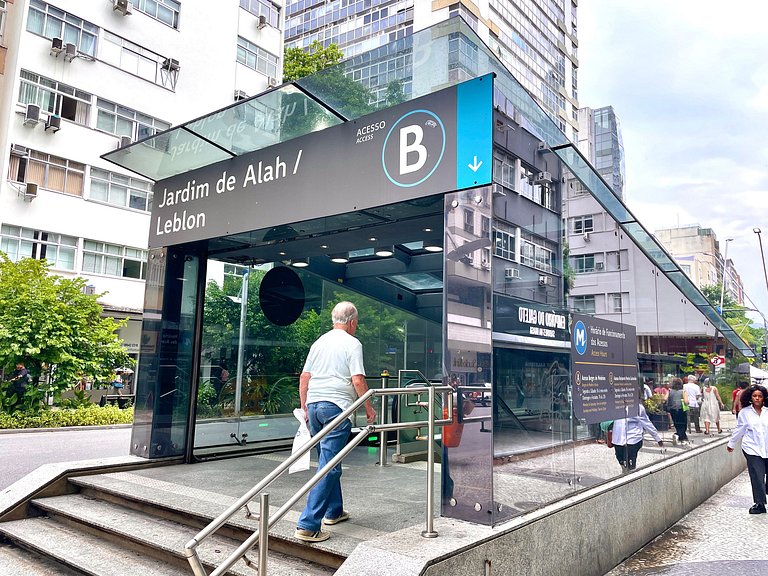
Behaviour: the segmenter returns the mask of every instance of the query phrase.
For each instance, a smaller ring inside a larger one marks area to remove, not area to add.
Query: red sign
[[[715,356],[710,359],[710,361],[714,366],[718,366],[726,364],[725,363],[725,358],[722,356]]]

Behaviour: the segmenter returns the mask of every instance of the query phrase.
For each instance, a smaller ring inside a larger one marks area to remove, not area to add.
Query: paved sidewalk
[[[749,515],[748,510],[753,503],[748,473],[745,471],[675,525],[610,572],[605,576],[646,575],[685,576],[721,576],[728,573],[737,576],[765,576],[768,572],[768,547],[765,542],[768,531],[768,515]],[[744,458],[739,452],[733,452],[732,457]]]

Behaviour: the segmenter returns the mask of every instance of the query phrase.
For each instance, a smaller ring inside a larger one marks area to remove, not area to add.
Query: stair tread
[[[185,544],[197,534],[198,529],[174,521],[153,516],[123,506],[77,494],[73,494],[32,500],[32,504],[50,514],[59,514],[148,546],[151,546],[184,559],[183,551]],[[280,574],[300,576],[306,574],[333,574],[332,570],[301,559],[270,551],[269,556],[270,568],[274,570],[279,564]],[[214,534],[198,546],[198,554],[203,563],[217,565],[239,546],[240,542]],[[249,556],[254,560],[258,554],[253,551]],[[233,567],[232,572],[239,573],[238,569]]]
[[[138,574],[145,576],[187,576],[189,572],[154,559],[83,533],[48,518],[28,518],[0,524],[0,532],[20,546],[30,548],[70,567],[88,574],[103,576],[122,576],[127,573]]]
[[[26,576],[81,576],[81,575],[58,563],[39,554],[18,548],[14,546],[5,544],[0,546],[0,574]]]
[[[155,479],[131,472],[117,472],[105,474],[81,476],[69,479],[71,483],[81,488],[108,493],[119,497],[169,509],[194,516],[209,521],[216,517],[234,502],[236,498],[204,489],[185,487]],[[331,540],[311,545],[316,549],[333,554],[343,558],[349,556],[360,542],[370,540],[382,535],[382,532],[355,524],[354,517],[351,521],[329,528],[333,535]],[[279,522],[273,525],[269,536],[299,543],[293,536],[299,512],[292,510]],[[228,525],[249,530],[256,530],[258,523],[256,518],[245,518],[243,514],[236,514],[228,521]],[[258,510],[258,502],[253,502],[251,508],[254,512]]]

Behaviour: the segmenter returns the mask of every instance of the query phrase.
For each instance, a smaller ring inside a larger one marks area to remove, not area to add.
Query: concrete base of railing
[[[385,574],[438,576],[503,575],[550,576],[554,574],[572,574],[582,576],[601,576],[669,528],[745,469],[745,460],[738,450],[731,454],[726,451],[727,438],[650,466],[491,528],[445,518],[436,519],[434,527],[440,538],[425,540],[418,536],[419,527],[403,530],[360,544],[338,570],[336,576],[353,576]]]

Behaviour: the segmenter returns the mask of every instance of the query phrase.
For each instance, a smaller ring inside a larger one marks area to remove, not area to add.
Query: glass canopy
[[[557,126],[476,34],[459,16],[323,70],[313,75],[273,89],[102,156],[106,160],[156,181],[233,157],[249,153],[347,121],[351,121],[382,108],[426,95],[455,84],[490,73],[495,73],[494,105],[541,140],[546,150],[552,150],[592,194],[646,255],[681,291],[743,356],[752,357],[755,353],[732,329],[666,251],[634,216]],[[410,61],[410,76],[393,80],[389,67],[397,65],[399,55]],[[363,86],[362,69],[379,72],[377,79],[369,77]]]

